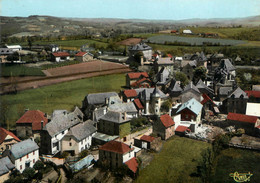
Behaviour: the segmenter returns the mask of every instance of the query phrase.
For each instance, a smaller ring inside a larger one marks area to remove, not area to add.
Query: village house
[[[217,99],[221,102],[225,100],[230,94],[233,90],[233,87],[220,87],[217,92]]]
[[[180,102],[180,96],[183,91],[183,90],[180,86],[180,81],[176,81],[175,79],[172,79],[170,83],[170,85],[168,89],[168,92],[172,100],[176,102]]]
[[[182,33],[185,34],[192,34],[192,31],[187,29],[188,30],[183,30]]]
[[[133,101],[136,108],[138,112],[138,115],[141,116],[144,112],[144,107],[141,102],[140,99],[136,98],[138,99],[134,99],[134,101]]]
[[[85,52],[78,52],[75,56],[75,60],[83,62],[87,62],[93,60],[93,55],[91,53]]]
[[[125,113],[110,111],[109,110],[106,114],[99,119],[98,128],[98,132],[106,134],[113,136],[120,136],[120,138],[124,138],[124,141],[128,140],[127,139],[126,135],[130,134],[131,130],[130,125],[130,120],[127,116],[126,111]]]
[[[260,118],[260,103],[253,103],[247,102],[246,113],[246,115],[254,116],[258,116],[256,117]]]
[[[0,159],[0,182],[4,182],[9,179],[9,177],[10,173],[14,170],[15,166],[11,161],[9,157],[4,157]]]
[[[6,48],[0,48],[0,63],[3,63],[8,62],[7,57],[14,54],[14,51],[12,49]]]
[[[6,149],[10,149],[11,146],[16,143],[20,142],[20,139],[17,137],[11,132],[1,127],[0,128],[0,157],[1,155]]]
[[[171,79],[170,81],[170,74],[169,70],[163,67],[162,68],[156,75],[156,86],[160,89],[164,91],[169,87]]]
[[[139,53],[139,52],[143,54],[144,61],[147,61],[152,59],[152,48],[146,44],[142,42],[141,42],[137,44],[129,47],[128,49],[130,57],[135,57],[136,54]]]
[[[123,113],[126,113],[127,117],[128,118],[130,119],[138,117],[138,112],[133,102],[129,102],[125,103],[119,103],[111,105],[108,108],[108,110],[111,111]]]
[[[201,102],[202,106],[203,104],[203,109],[206,111],[211,110],[209,111],[213,111],[216,115],[217,114],[220,112],[217,106],[211,98],[205,93],[202,94],[203,100]]]
[[[131,88],[132,84],[135,83],[140,80],[146,78],[148,79],[149,78],[149,74],[148,76],[147,72],[136,72],[134,73],[130,73],[126,74],[126,86],[129,88]]]
[[[182,72],[186,75],[189,80],[192,80],[194,75],[194,69],[195,69],[197,65],[197,61],[196,60],[192,61],[183,60],[181,64],[182,68],[181,66],[181,72]]]
[[[225,58],[224,55],[224,54],[219,53],[215,53],[211,55],[210,55],[207,62],[207,68],[209,71],[213,71],[218,67],[221,60]]]
[[[70,60],[70,54],[66,52],[54,52],[56,53],[52,53],[51,56],[51,60],[55,62],[59,62],[66,61]]]
[[[11,146],[11,148],[5,151],[4,150],[3,157],[8,156],[13,164],[14,164],[16,169],[22,173],[26,168],[30,167],[32,168],[35,163],[39,160],[39,147],[32,139],[28,139],[23,141],[22,141]]]
[[[182,104],[179,109],[178,108],[177,114],[181,114],[181,121],[188,121],[195,122],[197,124],[201,123],[201,117],[202,109],[203,105],[195,99],[193,98],[188,101]]]
[[[83,114],[79,114],[81,113],[75,108],[74,112],[68,113],[68,111],[64,110],[56,110],[53,112],[51,121],[45,125],[45,126],[41,132],[41,150],[40,148],[41,154],[45,154],[52,155],[59,153],[62,149],[61,142],[63,138],[69,131],[72,127],[82,122],[83,122]]]
[[[163,68],[167,69],[169,73],[169,76],[173,76],[174,74],[174,63],[172,58],[170,57],[160,57],[154,61],[154,69],[157,74],[162,68]]]
[[[99,161],[103,166],[108,167],[112,169],[116,169],[122,167],[124,164],[128,166],[129,169],[136,173],[138,166],[135,156],[134,148],[133,148],[130,146],[121,142],[115,141],[110,141],[100,147],[99,150]],[[135,166],[131,166],[132,164],[133,162]]]
[[[142,104],[144,107],[144,114],[147,115],[160,115],[161,111],[161,106],[164,101],[169,98],[163,93],[163,92],[156,87],[157,88],[150,88],[136,89],[137,92],[140,100]]]
[[[211,97],[215,96],[214,95],[214,93],[213,89],[209,88],[211,87],[206,86],[206,84],[200,79],[197,84],[196,86],[200,92],[200,93],[204,93]]]
[[[9,49],[12,49],[14,53],[16,51],[21,51],[22,49],[23,48],[19,45],[7,45],[5,46]]]
[[[200,102],[201,100],[201,94],[197,87],[194,85],[192,81],[187,85],[186,85],[180,97],[181,97],[181,103],[184,103],[188,101],[193,98]]]
[[[248,100],[248,96],[247,95],[242,89],[238,87],[238,88],[231,93],[223,102],[222,107],[222,111],[225,113],[229,113],[229,112],[245,114],[246,110],[246,105]]]
[[[82,123],[80,123],[75,126],[71,127],[68,131],[68,132],[62,139],[62,152],[66,151],[67,152],[71,153],[72,155],[76,155],[80,153],[80,152],[84,150],[89,149],[92,144],[92,138],[95,134],[97,130],[96,129],[94,126],[94,122],[90,120],[87,121]]]
[[[190,131],[189,127],[181,125],[178,125],[176,129],[175,130],[175,134],[180,136],[184,136],[186,132],[189,132]]]
[[[166,140],[175,134],[174,132],[175,128],[175,123],[172,119],[168,114],[166,114],[161,116],[156,120],[155,121],[153,125],[153,133],[160,137],[164,140]]]
[[[152,81],[148,78],[143,78],[131,84],[130,88],[150,88],[152,85]]]
[[[122,98],[124,102],[128,102],[132,101],[137,98],[137,93],[135,89],[131,89],[127,90],[124,90],[122,93]]]
[[[249,97],[248,102],[259,103],[260,103],[260,91],[244,91],[246,92],[248,97]]]
[[[242,114],[234,113],[229,112],[227,116],[227,122],[229,126],[235,126],[236,130],[237,129],[241,128],[244,129],[246,134],[249,135],[255,135],[256,127],[260,125],[260,120],[255,116],[251,116]]]
[[[93,111],[95,111],[95,109],[106,106],[110,105],[109,104],[109,98],[113,96],[117,96],[118,98],[118,94],[115,92],[107,92],[103,93],[99,93],[87,94],[82,102],[82,110],[85,115],[87,119],[93,119]],[[111,102],[112,104],[112,101]]]
[[[25,112],[21,118],[16,121],[16,132],[18,137],[23,138],[34,136],[38,136],[40,132],[47,123],[48,122],[47,115],[39,110],[29,110]]]
[[[141,139],[134,138],[134,146],[144,149],[151,149],[152,145],[156,138],[151,136],[145,135],[144,135],[139,138]]]

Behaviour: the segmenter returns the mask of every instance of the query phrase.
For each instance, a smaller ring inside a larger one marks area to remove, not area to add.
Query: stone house
[[[222,110],[225,113],[229,113],[229,112],[245,114],[246,110],[246,105],[248,100],[248,96],[247,95],[242,89],[238,87],[235,91],[234,91],[223,101]]]
[[[50,122],[46,124],[46,125],[41,132],[41,150],[40,148],[41,154],[46,154],[53,155],[58,153],[63,150],[62,149],[62,143],[61,143],[63,138],[69,131],[72,127],[82,122],[83,122],[83,113],[81,117],[77,111],[77,110],[73,112],[69,113],[65,110],[55,110],[52,115],[52,118]]]
[[[118,112],[122,113],[126,113],[128,119],[130,119],[138,117],[138,112],[136,108],[134,103],[132,102],[129,102],[125,103],[119,103],[111,105],[107,108],[109,112],[110,111]]]
[[[204,93],[211,97],[213,97],[214,93],[214,90],[206,85],[201,79],[200,79],[197,84],[196,86],[200,92],[201,93],[203,94]]]
[[[135,73],[130,73],[126,74],[126,85],[129,89],[130,88],[132,84],[144,78],[147,78],[148,80],[149,76],[147,72],[133,72]]]
[[[10,173],[14,170],[15,166],[11,161],[9,157],[4,157],[0,159],[0,182],[4,182],[9,179],[9,177]]]
[[[99,162],[102,163],[103,166],[108,167],[112,169],[116,169],[122,167],[124,164],[128,166],[128,168],[132,169],[126,164],[130,163],[127,161],[130,161],[135,160],[136,162],[134,148],[131,147],[124,143],[117,141],[112,140],[103,145],[99,148]],[[138,167],[138,163],[136,161],[137,165]]]
[[[193,98],[188,101],[182,104],[178,110],[177,109],[177,114],[181,114],[181,121],[188,121],[195,122],[197,124],[201,123],[201,117],[202,109],[203,105],[195,99]]]
[[[130,120],[127,116],[126,111],[125,113],[110,111],[108,111],[105,115],[100,118],[98,125],[98,132],[106,134],[113,136],[117,135],[118,136],[121,138],[125,138],[124,139],[125,142],[127,140],[125,136],[129,134],[130,134],[131,130],[130,125]]]
[[[141,52],[143,55],[144,61],[147,61],[152,59],[152,48],[146,44],[142,42],[141,42],[137,44],[129,47],[128,49],[130,57],[134,57],[137,53]]]
[[[21,118],[16,121],[16,132],[18,137],[23,138],[34,136],[40,133],[40,132],[47,123],[48,123],[47,114],[44,113],[39,110],[29,110],[25,112]]]
[[[169,70],[163,67],[162,68],[156,75],[156,86],[160,89],[164,91],[166,90],[166,89],[169,85],[171,80],[170,79],[170,74]]]
[[[82,151],[88,149],[89,149],[92,144],[92,138],[96,133],[97,129],[94,126],[94,122],[90,120],[87,121],[82,123],[80,123],[70,128],[68,132],[62,139],[61,145],[62,147],[62,152],[67,151],[65,152],[69,152],[73,155],[78,154]]]
[[[56,53],[52,53],[51,56],[51,60],[55,62],[59,62],[66,61],[70,60],[70,54],[66,52],[54,52]]]
[[[122,93],[122,98],[124,102],[126,102],[135,101],[133,100],[137,98],[137,93],[135,89],[131,89],[127,90],[124,90]]]
[[[255,135],[256,129],[256,127],[260,125],[260,120],[255,116],[251,116],[242,114],[234,113],[229,112],[227,116],[227,122],[229,126],[235,126],[236,130],[237,129],[241,128],[244,129],[246,134],[249,135]]]
[[[16,143],[20,142],[20,139],[17,137],[11,132],[5,129],[0,127],[0,156],[6,149],[10,149],[11,146]]]
[[[180,96],[183,91],[183,90],[180,86],[180,81],[176,81],[175,79],[172,79],[170,83],[170,85],[168,89],[168,92],[173,101],[179,102],[180,100]]]
[[[140,139],[134,138],[134,146],[145,149],[151,149],[152,144],[151,146],[151,144],[155,141],[155,137],[150,136],[146,135],[143,135]]]
[[[166,115],[159,116],[161,117],[155,121],[153,125],[153,133],[154,133],[160,137],[164,140],[166,140],[175,134],[174,132],[175,128],[175,123],[172,119],[168,114],[164,114]]]
[[[220,87],[217,92],[217,99],[222,102],[223,101],[228,97],[233,90],[233,87],[229,86],[230,87]]]
[[[78,52],[75,56],[75,60],[83,62],[87,62],[93,60],[93,55],[87,52]]]
[[[7,150],[3,153],[3,157],[8,156],[13,164],[14,164],[16,169],[22,173],[23,172],[25,168],[31,167],[31,169],[34,165],[39,159],[39,147],[32,139],[29,139],[22,141],[11,146],[11,148]]]
[[[184,61],[186,60],[182,61],[182,65],[181,72],[182,72],[186,75],[189,80],[192,80],[194,75],[194,69],[195,69],[197,65],[197,61],[196,60],[194,61]]]
[[[154,61],[154,68],[156,73],[157,73],[163,68],[167,70],[168,70],[169,74],[169,76],[173,76],[174,74],[174,63],[171,57],[160,57]]]
[[[95,111],[95,109],[102,107],[110,105],[108,104],[111,103],[115,103],[115,101],[109,101],[110,99],[110,97],[118,97],[118,94],[115,92],[106,92],[104,93],[99,93],[87,94],[82,102],[82,110],[85,115],[87,119],[93,119],[93,111]]]
[[[193,98],[200,102],[201,100],[201,94],[197,87],[194,85],[193,85],[192,81],[187,85],[186,85],[182,93],[181,94],[180,99],[181,97],[181,103],[184,103]]]

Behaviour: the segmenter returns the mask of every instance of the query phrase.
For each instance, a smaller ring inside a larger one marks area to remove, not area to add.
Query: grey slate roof
[[[11,146],[11,150],[10,150],[13,155],[15,159],[18,159],[34,151],[39,149],[39,147],[33,140],[29,139],[22,141]]]
[[[207,61],[207,57],[205,56],[204,52],[201,52],[198,58],[198,61]]]
[[[170,91],[177,92],[182,92],[183,90],[180,86],[178,82],[176,80],[172,79],[171,82],[169,89]]]
[[[11,170],[15,168],[15,166],[11,161],[9,158],[10,157],[4,157],[0,159],[0,176],[5,174],[9,172]]]
[[[107,108],[106,106],[104,107],[99,108],[94,111],[93,110],[94,119],[95,121],[99,121],[100,118],[105,115]]]
[[[135,89],[137,93],[137,95],[138,95],[142,98],[140,99],[144,99],[148,101],[151,99],[152,95],[153,91],[154,93],[155,88],[137,88],[139,89]],[[159,92],[160,98],[164,99],[168,97],[162,92],[162,91],[157,88],[157,90],[158,94]]]
[[[49,134],[51,137],[73,126],[81,122],[82,120],[76,115],[78,114],[73,112],[69,113],[66,113],[65,110],[56,110],[52,116],[52,118],[50,122],[45,125],[44,130],[47,130]]]
[[[221,69],[222,68],[229,73],[230,72],[236,69],[234,68],[236,67],[234,67],[229,59],[222,59],[220,65]]]
[[[93,125],[94,121],[93,124],[90,120],[83,123],[80,123],[75,126],[71,128],[70,129],[68,133],[67,132],[66,136],[73,136],[79,141],[80,141],[91,135],[97,131],[97,130]]]
[[[130,46],[128,50],[133,51],[141,51],[148,50],[152,50],[152,48],[146,44],[141,42],[142,43],[135,44],[137,45]]]
[[[232,92],[232,87],[220,87],[219,90],[219,94],[222,95],[226,95],[227,96],[228,95],[231,90]]]
[[[79,118],[83,119],[84,115],[82,111],[76,106],[73,112],[75,112],[73,113],[79,117]]]
[[[129,119],[126,119],[125,121],[124,116],[121,112],[120,114],[120,112],[108,111],[105,115],[100,118],[100,119],[111,122],[119,123],[123,123],[129,121]]]
[[[98,93],[88,94],[85,98],[86,101],[87,99],[88,104],[97,105],[101,104],[105,104],[106,97],[107,98],[108,98],[112,96],[118,96],[118,94],[114,92],[107,92],[105,93]]]
[[[197,84],[196,87],[199,89],[203,89],[203,88],[211,92],[212,93],[213,93],[213,89],[212,89],[205,85],[205,83],[200,79]]]
[[[243,98],[248,99],[248,97],[246,93],[239,87],[229,95],[228,98],[234,97],[235,98],[241,98],[239,97],[243,96]]]
[[[130,112],[129,113],[133,112],[137,112],[137,110],[133,102],[130,102],[126,103],[122,103],[110,105],[108,109],[111,111],[120,112],[128,112],[126,113]]]
[[[184,92],[188,91],[189,90],[193,90],[199,93],[200,93],[200,92],[196,86],[194,85],[192,81],[187,85],[186,85],[183,91]]]

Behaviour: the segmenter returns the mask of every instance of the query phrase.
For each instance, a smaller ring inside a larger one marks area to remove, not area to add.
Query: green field
[[[235,149],[231,148],[222,151],[218,158],[218,162],[214,178],[213,176],[212,182],[217,182],[215,183],[222,182],[228,182],[232,183],[235,182],[232,177],[229,176],[230,173],[233,173],[237,171],[239,173],[247,173],[249,172],[254,175],[250,178],[250,183],[256,183],[260,181],[260,153],[248,150]]]
[[[117,74],[113,75],[109,75],[90,78],[67,82],[49,86],[46,86],[41,88],[22,91],[15,94],[4,95],[0,96],[1,106],[1,125],[3,122],[3,114],[7,121],[10,125],[10,127],[14,129],[16,120],[23,114],[25,109],[38,109],[49,114],[51,114],[53,110],[57,109],[61,109],[72,110],[76,105],[80,107],[82,106],[82,101],[87,93],[106,92],[112,91],[119,92],[121,87],[125,85],[125,79],[124,74]]]
[[[1,77],[18,76],[45,76],[45,75],[41,70],[40,68],[28,67],[27,67],[23,65],[3,64],[1,64],[0,67]]]
[[[138,183],[163,182],[201,182],[201,179],[198,177],[192,177],[191,174],[197,171],[198,162],[200,159],[202,150],[210,146],[210,144],[204,142],[198,141],[192,139],[177,137],[179,136],[175,136],[164,143],[162,151],[154,154],[154,158],[150,164],[142,170],[141,170],[139,175],[136,181]]]

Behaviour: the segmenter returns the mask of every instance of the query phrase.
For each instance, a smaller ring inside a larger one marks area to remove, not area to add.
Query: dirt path
[[[66,183],[67,181],[66,175],[63,169],[61,168],[60,167],[60,171],[62,178],[61,179],[61,183]]]

